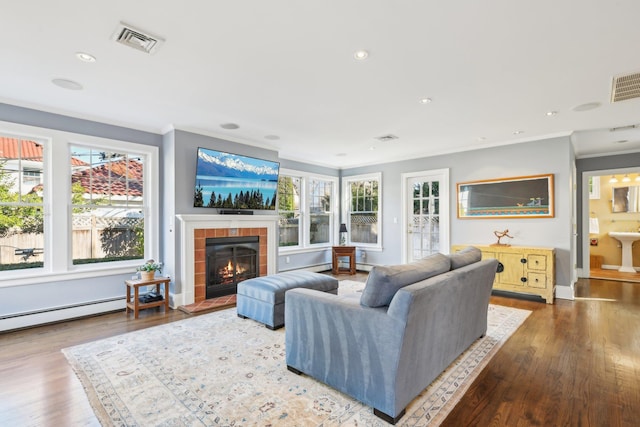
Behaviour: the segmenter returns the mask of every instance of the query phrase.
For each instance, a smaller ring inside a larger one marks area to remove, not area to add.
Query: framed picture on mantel
[[[481,219],[496,218],[554,218],[554,190],[553,174],[538,175],[457,183],[458,218],[477,218]]]

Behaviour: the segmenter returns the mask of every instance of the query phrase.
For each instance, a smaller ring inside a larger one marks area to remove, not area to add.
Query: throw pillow
[[[362,294],[360,303],[365,306],[372,307],[380,307],[389,305],[395,294],[400,288],[409,285],[450,270],[450,257],[439,253],[428,256],[421,260],[407,264],[402,265],[384,266],[375,266],[370,272],[364,289]]]
[[[477,262],[481,260],[482,253],[478,248],[471,246],[468,247],[450,255],[451,261],[451,270],[453,270]]]

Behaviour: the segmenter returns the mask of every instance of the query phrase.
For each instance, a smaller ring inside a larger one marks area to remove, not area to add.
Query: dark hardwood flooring
[[[532,314],[489,363],[442,425],[447,426],[636,426],[640,424],[640,284],[605,280],[581,279],[576,286],[577,301],[556,300],[555,305],[501,296],[493,296],[491,303],[533,310]],[[139,320],[120,312],[0,334],[0,426],[98,426],[82,387],[60,350],[69,346],[191,317],[179,310],[172,310],[166,315],[162,310],[150,309],[141,311]],[[355,276],[342,276],[338,278],[364,281],[367,273],[359,273]]]

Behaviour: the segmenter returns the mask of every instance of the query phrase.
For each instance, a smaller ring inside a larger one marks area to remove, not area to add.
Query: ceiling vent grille
[[[385,135],[375,138],[376,139],[382,142],[388,142],[399,139],[398,138],[398,136],[391,134],[387,134],[389,135]]]
[[[635,98],[640,98],[640,72],[622,76],[614,77],[613,82],[611,102],[617,102]]]
[[[117,42],[135,49],[141,51],[151,54],[155,53],[164,42],[164,39],[144,32],[131,26],[121,22],[118,26],[113,34],[112,39]]]

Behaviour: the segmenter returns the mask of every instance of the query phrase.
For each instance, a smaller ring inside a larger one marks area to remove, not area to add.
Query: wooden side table
[[[134,318],[138,320],[139,311],[147,308],[158,307],[164,305],[165,309],[165,314],[168,313],[169,307],[169,283],[171,279],[166,277],[157,277],[151,280],[126,280],[126,313],[128,314],[131,309],[134,314]],[[149,286],[155,284],[158,295],[162,286],[164,290],[164,298],[163,300],[146,303],[141,303],[139,299],[140,296],[139,291],[140,286]],[[133,290],[133,300],[131,293],[132,288]]]
[[[356,246],[332,246],[332,272],[334,275],[343,274],[348,274],[352,275],[356,274]],[[349,268],[339,268],[339,257],[349,257]]]

